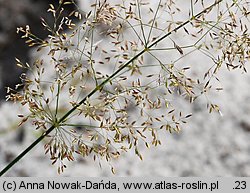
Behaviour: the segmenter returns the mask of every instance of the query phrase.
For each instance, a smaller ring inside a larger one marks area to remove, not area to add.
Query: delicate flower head
[[[108,3],[105,3],[101,6],[100,6],[97,12],[97,22],[103,23],[107,25],[111,26],[115,19],[117,18],[116,9],[113,7]]]

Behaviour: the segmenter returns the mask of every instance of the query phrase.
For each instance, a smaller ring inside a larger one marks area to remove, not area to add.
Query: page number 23
[[[246,181],[235,181],[235,187],[232,189],[246,189]]]

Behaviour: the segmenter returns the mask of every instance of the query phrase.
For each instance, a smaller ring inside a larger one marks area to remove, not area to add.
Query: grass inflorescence
[[[224,66],[230,70],[238,68],[247,71],[245,64],[249,61],[250,51],[250,40],[247,24],[249,20],[249,1],[237,1],[217,0],[210,4],[198,0],[191,1],[188,10],[182,10],[173,0],[163,1],[120,0],[115,2],[104,0],[96,0],[87,12],[80,9],[72,0],[59,1],[57,5],[50,4],[48,11],[54,18],[54,23],[51,27],[42,17],[42,26],[51,33],[45,41],[34,35],[28,25],[17,29],[17,31],[30,47],[34,47],[40,55],[35,60],[33,64],[23,63],[16,58],[17,66],[26,69],[27,73],[21,75],[21,83],[14,88],[8,88],[7,100],[18,103],[29,110],[29,114],[17,116],[21,117],[20,126],[28,122],[32,124],[36,130],[40,130],[44,133],[13,161],[2,170],[1,176],[16,163],[36,145],[44,139],[44,145],[45,153],[49,155],[53,165],[57,165],[58,173],[63,172],[66,167],[65,160],[74,161],[76,155],[93,157],[94,161],[106,159],[107,163],[132,149],[139,158],[143,159],[140,150],[142,143],[146,147],[161,145],[162,131],[179,133],[183,125],[193,114],[181,112],[184,109],[176,109],[174,102],[176,97],[180,96],[192,103],[202,96],[206,98],[209,112],[215,111],[221,113],[219,106],[213,103],[209,96],[209,92],[222,90],[221,86],[216,88],[213,83],[219,80],[216,73]],[[185,58],[198,53],[203,55],[211,61],[209,68],[204,64],[205,74],[196,76],[189,72],[197,66],[186,65]],[[77,9],[65,17],[63,7],[74,3]],[[177,37],[189,40],[187,45],[180,45]],[[186,20],[181,20],[179,15],[187,14]],[[110,170],[114,173],[113,165]]]

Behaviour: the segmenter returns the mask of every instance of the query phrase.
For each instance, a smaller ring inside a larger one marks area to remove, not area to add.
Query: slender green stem
[[[155,24],[156,18],[158,14],[161,4],[161,1],[163,0],[160,0],[158,4],[156,12],[153,19],[152,24],[150,28],[149,35],[148,33],[148,38],[146,44],[147,45],[150,40],[150,37]]]
[[[0,172],[0,176],[4,175],[7,171],[11,168],[21,159],[32,149],[40,142],[51,132],[55,129],[57,125],[64,122],[69,115],[71,114],[89,98],[93,95],[98,91],[102,89],[104,85],[108,83],[110,81],[131,63],[158,43],[160,42],[169,36],[174,32],[178,31],[181,28],[190,23],[193,18],[190,19],[181,24],[177,27],[160,38],[155,41],[147,47],[138,53],[117,70],[110,76],[108,78],[98,85],[85,97],[76,105],[71,109],[63,116],[53,125],[38,138],[29,146],[12,161]],[[213,4],[205,9],[194,16],[194,18],[197,18],[208,10],[222,2],[224,0],[221,0],[217,1]]]
[[[143,26],[143,24],[141,14],[140,3],[138,0],[136,1],[137,3],[137,7],[138,11],[139,21],[141,29],[142,34],[144,41],[144,45],[148,45],[147,44],[145,33]]]
[[[193,4],[193,0],[191,0],[191,15],[193,18],[194,14],[194,9]]]
[[[58,88],[56,96],[56,107],[55,118],[54,116],[55,120],[57,120],[57,116],[59,104],[59,99],[60,91],[61,83],[60,85],[60,80],[58,80],[58,86],[57,84]]]
[[[21,159],[32,149],[40,142],[44,139],[44,137],[48,135],[53,129],[54,131],[55,126],[53,124],[51,127],[38,138],[27,148],[12,161],[0,172],[0,176],[4,175],[8,170],[12,167]]]

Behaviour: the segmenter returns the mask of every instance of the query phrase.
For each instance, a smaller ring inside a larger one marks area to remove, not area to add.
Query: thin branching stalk
[[[93,89],[90,93],[79,102],[59,119],[56,119],[54,125],[53,123],[49,129],[48,129],[38,138],[29,146],[12,161],[0,172],[0,176],[2,176],[27,154],[31,150],[47,136],[56,128],[58,128],[61,124],[63,125],[66,119],[78,108],[87,101],[92,96],[99,91],[103,89],[104,86],[120,73],[132,63],[137,59],[156,45],[160,42],[168,37],[173,33],[177,31],[185,26],[193,20],[197,18],[208,11],[210,9],[222,2],[222,0],[219,0],[210,6],[206,8],[200,12],[170,31],[164,35],[160,38],[148,45],[146,43],[146,47],[138,53],[125,63],[117,70],[110,76],[107,78]],[[59,96],[57,96],[57,100],[60,98],[59,97]],[[59,83],[58,88],[59,90],[60,85]],[[58,106],[57,106],[57,107],[56,110],[58,110]],[[137,149],[134,150],[137,151]],[[59,94],[58,92],[57,95]]]

